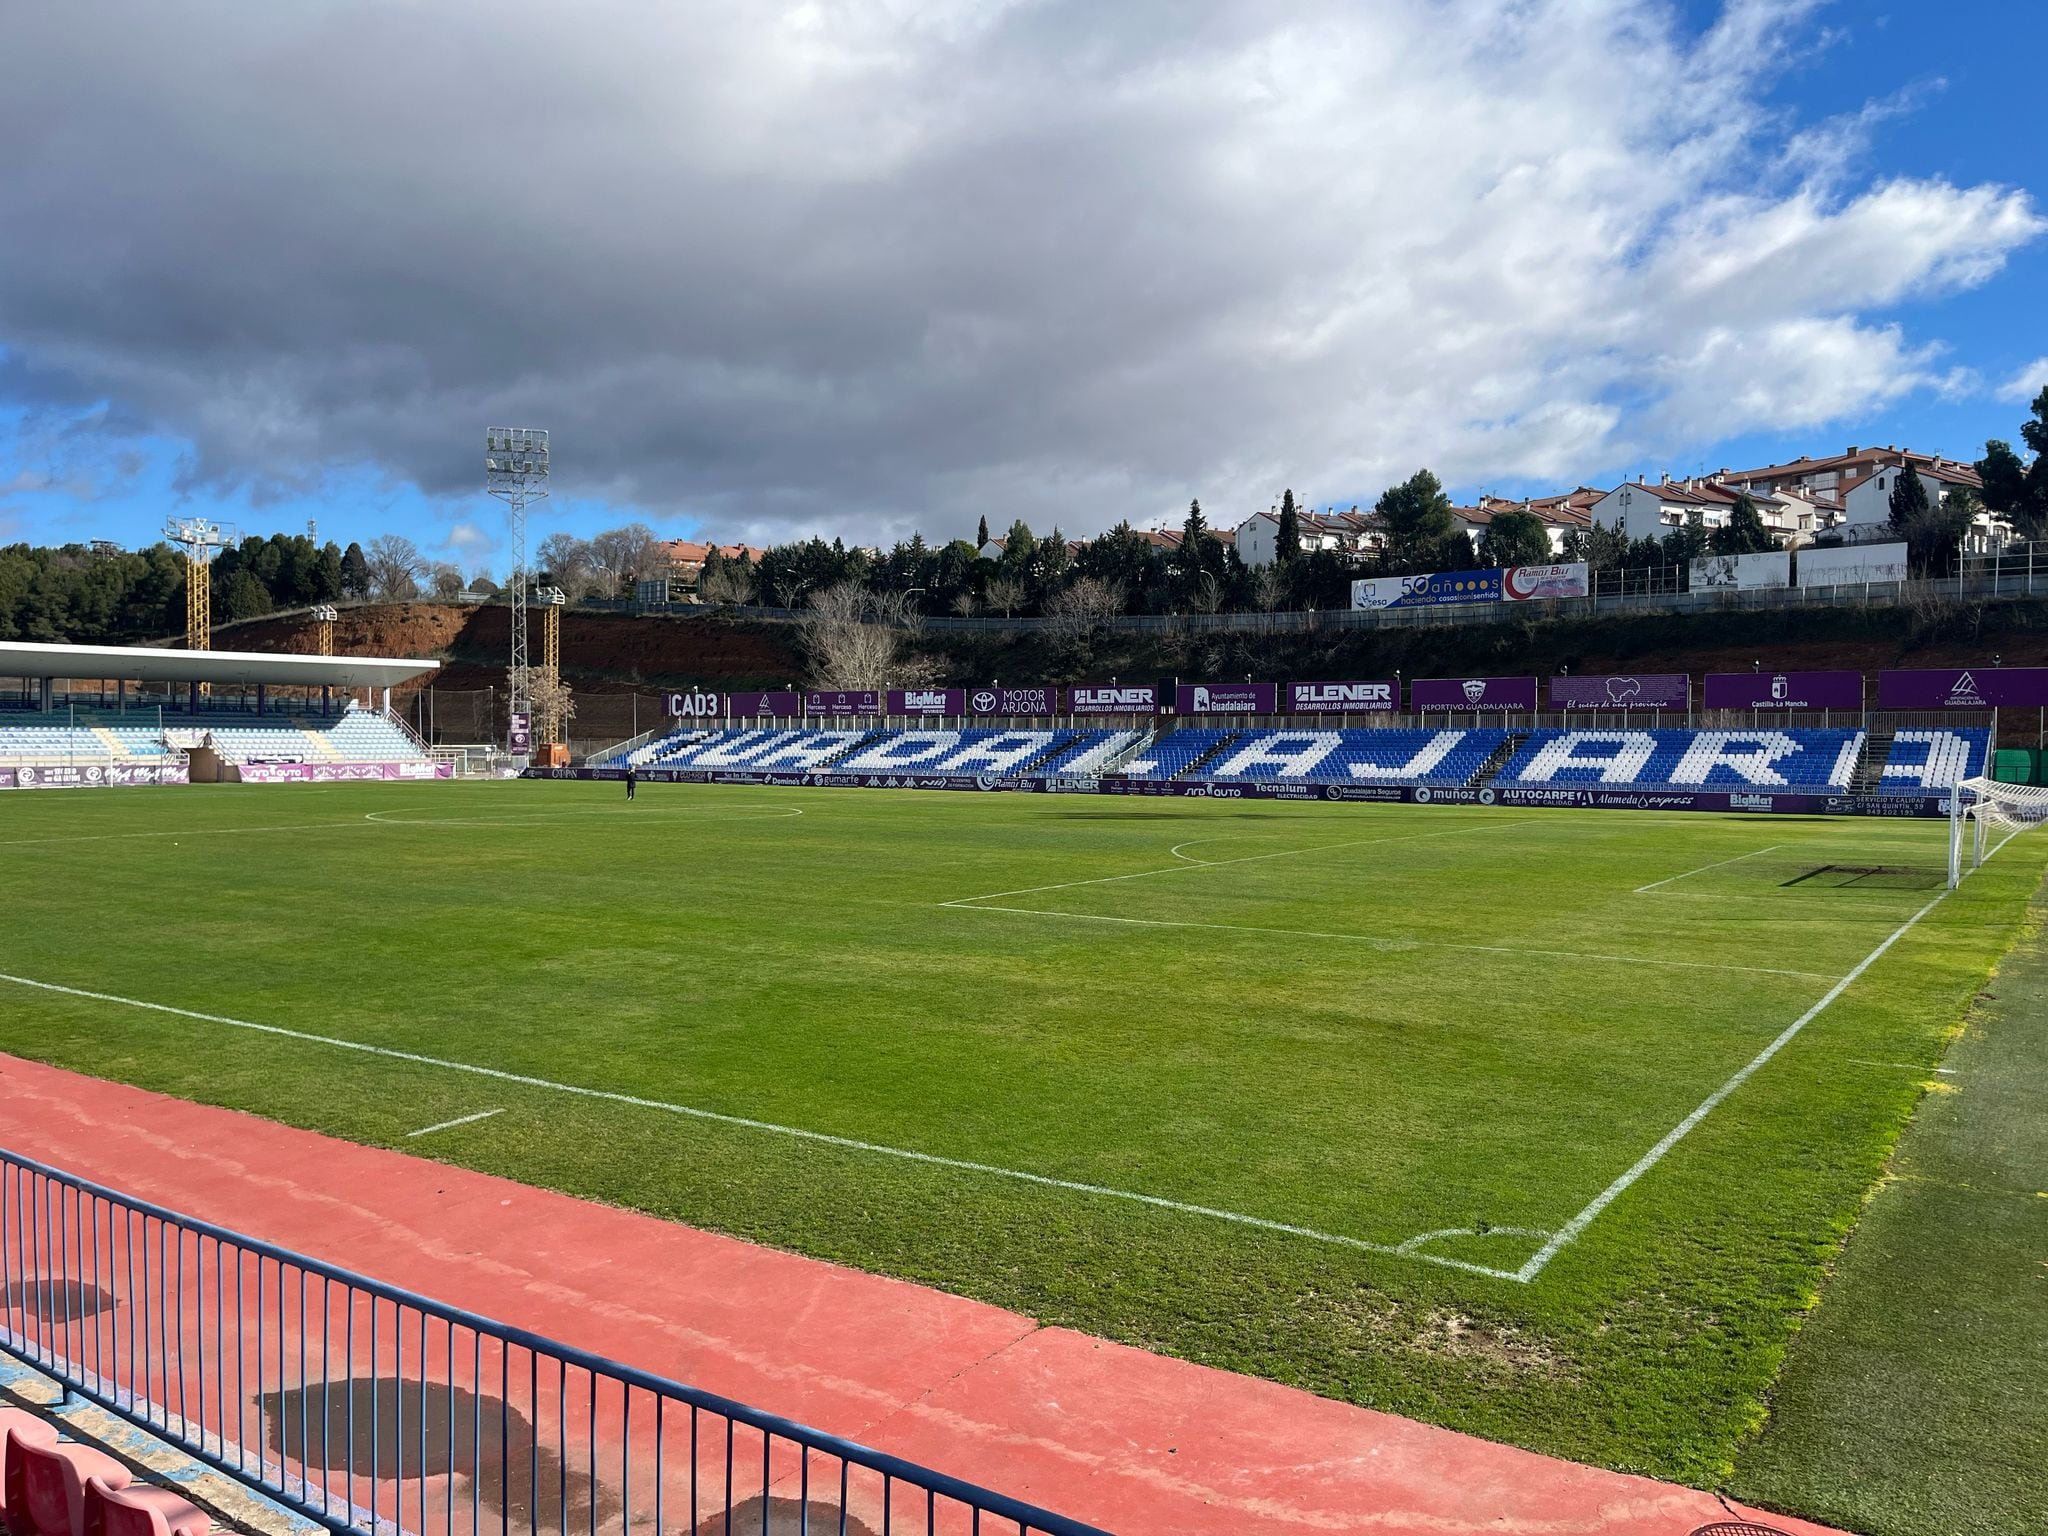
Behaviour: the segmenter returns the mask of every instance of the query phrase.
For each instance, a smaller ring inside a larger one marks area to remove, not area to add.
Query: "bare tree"
[[[1023,604],[1026,594],[1024,583],[1016,577],[1002,576],[991,580],[987,584],[985,595],[988,607],[1001,612],[1006,617],[1011,616]]]
[[[549,535],[537,546],[536,555],[540,567],[571,597],[583,596],[590,590],[593,573],[589,544],[567,532],[558,531]]]
[[[603,582],[607,597],[617,598],[622,585],[638,577],[649,578],[655,575],[657,565],[664,564],[662,542],[652,529],[643,524],[636,523],[596,534],[588,543],[592,569]]]
[[[1219,611],[1222,601],[1222,585],[1213,572],[1203,571],[1194,585],[1190,597],[1190,606],[1193,611],[1205,614],[1213,614]]]
[[[1270,613],[1281,607],[1287,596],[1289,583],[1283,567],[1276,561],[1257,568],[1252,576],[1251,591],[1255,605],[1261,611]]]
[[[979,610],[980,605],[973,593],[963,591],[955,597],[952,606],[954,613],[961,617],[973,617]]]
[[[878,609],[877,597],[852,581],[810,594],[800,631],[815,687],[832,691],[876,690],[928,682],[936,669],[930,660],[909,650],[910,630]]]
[[[1096,577],[1081,577],[1054,594],[1046,603],[1047,629],[1057,643],[1077,649],[1085,648],[1105,621],[1121,613],[1125,602],[1124,590],[1116,584]]]
[[[372,595],[386,601],[401,600],[418,595],[418,579],[427,570],[426,563],[411,540],[399,535],[387,534],[374,539],[365,553]]]
[[[567,741],[567,725],[576,717],[576,706],[571,688],[557,672],[537,668],[529,676],[529,691],[533,715],[543,742],[558,743]]]

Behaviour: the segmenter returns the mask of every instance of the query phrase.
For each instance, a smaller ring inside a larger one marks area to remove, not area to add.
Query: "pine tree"
[[[979,551],[986,548],[989,542],[989,530],[986,515],[979,517],[975,548]]]
[[[1276,560],[1281,563],[1289,563],[1297,559],[1301,552],[1299,515],[1291,488],[1285,491],[1279,514],[1276,536]]]
[[[342,594],[356,598],[365,598],[370,594],[371,580],[366,556],[359,542],[351,542],[342,556],[340,574]]]

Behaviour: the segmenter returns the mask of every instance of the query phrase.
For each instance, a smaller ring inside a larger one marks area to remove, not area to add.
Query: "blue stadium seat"
[[[1866,738],[1861,730],[1765,728],[1746,730],[1542,730],[1530,733],[1497,777],[1498,786],[1524,788],[1582,785],[1685,791],[1776,789],[1836,794],[1848,790]]]
[[[1958,728],[1922,728],[1899,730],[1892,740],[1877,786],[1880,794],[1916,795],[1947,790],[1965,779],[1982,775],[1992,747],[1989,727],[1962,727]]]

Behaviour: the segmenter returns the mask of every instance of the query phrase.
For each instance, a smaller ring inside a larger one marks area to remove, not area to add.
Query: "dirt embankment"
[[[579,692],[599,693],[706,684],[723,687],[786,686],[801,678],[802,667],[789,627],[706,618],[672,619],[564,612],[561,622],[562,673]],[[510,641],[510,613],[505,607],[425,603],[402,603],[344,609],[335,625],[335,649],[339,653],[434,659],[444,663],[433,683],[440,688],[479,689],[502,685]],[[314,625],[303,617],[238,625],[221,633],[220,643],[238,650],[310,652],[314,647]],[[530,645],[536,661],[540,653],[540,617],[530,620]]]
[[[1057,682],[1116,676],[1290,679],[1535,673],[1678,672],[1843,668],[1869,672],[1900,666],[1984,665],[1998,655],[2006,665],[2048,665],[2048,601],[2011,601],[1920,610],[1884,607],[1635,616],[1290,634],[1108,635],[1083,648],[1055,647],[1039,634],[927,634],[922,643],[946,683],[974,685],[996,677]],[[696,686],[731,688],[789,686],[803,680],[804,667],[791,625],[701,615],[649,617],[568,612],[562,616],[562,666],[578,694],[624,693]],[[339,652],[440,659],[437,689],[480,689],[502,686],[509,641],[509,611],[502,607],[407,603],[344,610],[335,630]],[[311,623],[295,618],[236,626],[221,635],[221,644],[243,649],[309,651],[314,640]],[[533,653],[539,655],[539,622],[534,620]]]

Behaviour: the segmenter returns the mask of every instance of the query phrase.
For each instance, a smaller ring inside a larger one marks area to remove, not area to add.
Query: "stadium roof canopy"
[[[321,687],[389,687],[440,668],[437,661],[353,656],[323,656],[214,650],[196,651],[132,647],[0,642],[0,677]]]

